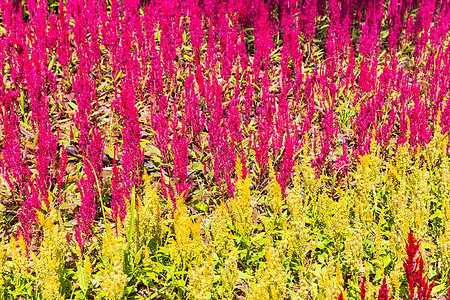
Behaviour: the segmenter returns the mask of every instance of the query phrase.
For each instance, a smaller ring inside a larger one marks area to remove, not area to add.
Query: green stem
[[[92,164],[86,157],[84,157],[86,160],[90,165],[92,169],[96,180],[97,188],[99,195],[100,200],[102,209],[102,213],[105,225],[106,225],[106,219],[104,206],[103,202],[102,193],[101,191],[99,182],[98,177]]]

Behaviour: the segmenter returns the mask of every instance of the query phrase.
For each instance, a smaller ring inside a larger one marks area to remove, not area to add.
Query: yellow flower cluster
[[[220,270],[220,276],[222,284],[224,291],[224,298],[229,300],[233,299],[233,292],[236,284],[239,279],[237,262],[238,264],[238,256],[236,248],[232,247],[228,254],[223,267]]]
[[[3,274],[4,266],[6,262],[7,256],[7,252],[5,248],[4,238],[2,238],[0,245],[0,290],[1,290],[4,284]]]
[[[216,209],[213,215],[213,219],[211,223],[211,231],[217,253],[221,254],[225,254],[231,247],[234,247],[234,243],[233,238],[228,230],[229,213],[225,203],[221,203]]]
[[[214,275],[214,271],[212,254],[212,250],[210,247],[206,252],[204,259],[197,261],[189,270],[189,281],[188,289],[193,299],[204,300],[208,300],[213,289]]]
[[[60,279],[64,266],[67,248],[66,233],[62,224],[62,220],[54,208],[51,209],[47,217],[41,212],[38,212],[38,218],[44,232],[44,237],[39,250],[39,255],[36,256],[32,251],[31,256],[35,266],[33,268],[38,278],[38,282],[43,291],[45,298],[50,300],[55,299],[64,299],[64,295],[60,291],[61,284]]]
[[[278,245],[278,247],[273,247],[273,243],[270,239],[265,248],[265,253],[266,265],[260,266],[256,273],[255,280],[250,286],[250,291],[247,299],[252,300],[275,299],[284,299],[286,290],[287,280],[289,276],[288,272],[284,269],[283,262],[283,255],[286,250],[286,245]]]
[[[201,234],[201,219],[199,218],[195,221],[191,220],[188,213],[187,208],[182,197],[180,197],[177,203],[177,209],[174,215],[174,222],[175,240],[173,244],[172,253],[172,257],[181,257],[184,261],[188,261],[193,258],[198,259],[201,257],[201,253],[206,249]]]
[[[310,239],[306,225],[305,221],[307,208],[304,204],[306,197],[301,193],[304,192],[302,184],[302,178],[299,170],[299,166],[297,164],[295,174],[293,178],[294,186],[291,192],[286,199],[288,207],[290,214],[290,219],[288,225],[289,232],[290,236],[290,243],[294,251],[302,263],[307,250],[307,245]]]
[[[341,269],[339,262],[335,262],[331,257],[326,266],[322,271],[320,277],[319,283],[319,287],[320,291],[318,295],[318,299],[337,299],[339,294],[343,291],[343,285],[344,281]]]
[[[347,261],[350,265],[353,268],[358,272],[362,264],[363,248],[363,233],[361,228],[357,224],[357,227],[351,232],[350,232],[344,243],[344,256]]]
[[[14,275],[15,280],[14,284],[18,284],[19,277],[27,277],[29,269],[29,264],[27,256],[27,247],[25,241],[21,234],[17,240],[13,235],[10,241],[8,248],[8,252],[12,255],[12,268]]]
[[[144,186],[145,184],[144,192],[144,196],[142,200],[139,197],[139,205],[137,208],[137,217],[136,219],[137,229],[135,233],[138,234],[140,239],[139,244],[142,245],[146,243],[151,240],[159,241],[161,237],[162,228],[162,224],[161,211],[159,203],[159,199],[156,188],[152,188],[149,177],[144,175]]]
[[[123,234],[123,229],[120,220],[117,224],[117,232],[113,232],[109,223],[106,224],[106,230],[103,236],[101,253],[104,264],[104,269],[101,270],[100,290],[100,294],[110,300],[122,299],[125,287],[129,279],[124,272],[124,262],[126,246],[126,239]]]
[[[367,231],[370,227],[374,219],[374,209],[377,205],[376,197],[374,200],[373,194],[381,179],[380,173],[381,161],[376,144],[375,136],[375,132],[373,129],[370,149],[372,153],[360,156],[360,162],[357,166],[357,170],[354,176],[356,181],[355,192],[355,196],[353,203],[355,214],[362,224],[364,231]]]
[[[234,226],[235,226],[238,233],[242,236],[249,236],[252,230],[252,223],[253,225],[252,215],[253,209],[251,205],[250,184],[250,177],[243,178],[242,169],[242,164],[238,156],[236,163],[236,175],[237,179],[235,185],[235,193],[234,198],[230,199],[230,208],[232,213]]]

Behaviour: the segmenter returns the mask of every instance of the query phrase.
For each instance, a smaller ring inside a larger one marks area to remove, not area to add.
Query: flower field
[[[446,0],[272,0],[137,1],[133,0],[0,0],[0,299],[355,299],[450,300],[450,45],[450,2]]]

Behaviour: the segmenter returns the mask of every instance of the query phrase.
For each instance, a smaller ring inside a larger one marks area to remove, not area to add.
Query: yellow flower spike
[[[372,129],[371,140],[370,147],[370,151],[371,155],[377,155],[377,143],[375,138],[376,136],[376,131],[374,126]]]
[[[364,261],[364,276],[366,280],[367,282],[369,278],[369,266],[367,261]]]
[[[450,223],[449,221],[445,221],[445,227],[441,232],[438,245],[439,249],[442,254],[442,259],[443,267],[447,270],[450,266]]]
[[[128,281],[128,277],[123,273],[124,265],[124,254],[127,247],[127,243],[126,239],[123,235],[121,222],[117,222],[117,234],[111,230],[111,225],[106,221],[105,230],[102,240],[103,242],[101,252],[105,268],[101,270],[100,290],[100,294],[108,299],[120,299],[123,295],[124,289]]]
[[[214,286],[214,270],[212,253],[212,249],[208,248],[205,252],[205,257],[199,260],[196,264],[192,265],[189,269],[188,276],[189,279],[188,290],[191,296],[195,299],[208,300],[208,294],[213,290]]]
[[[138,204],[135,216],[135,228],[132,239],[132,243],[135,245],[140,244],[140,245],[147,244],[150,239],[159,242],[161,236],[162,226],[162,219],[159,201],[160,201],[157,193],[157,189],[152,187],[149,177],[144,180],[144,193],[143,197],[137,196]],[[128,214],[124,223],[126,228],[125,229],[128,233],[129,220],[131,216]]]
[[[239,272],[237,264],[238,262],[238,256],[236,248],[233,246],[229,252],[224,264],[223,268],[220,269],[220,277],[225,291],[225,295],[226,299],[233,299],[233,294],[234,288],[237,283],[239,279]]]
[[[4,237],[3,237],[0,244],[0,291],[4,283],[3,274],[4,265],[7,259],[7,252],[5,248]]]
[[[40,225],[44,227],[45,221],[45,215],[42,213],[43,212],[37,209],[35,209],[38,219]]]
[[[250,285],[250,291],[247,299],[278,299],[283,298],[286,289],[287,279],[289,277],[289,273],[283,268],[281,256],[286,249],[283,247],[273,247],[271,238],[269,239],[265,247],[265,255],[267,262],[265,266],[261,264],[256,273],[255,280]]]
[[[271,232],[272,228],[272,223],[271,223],[269,218],[267,217],[261,216],[260,219],[264,227],[265,232],[267,233]]]
[[[201,218],[197,218],[197,220],[196,221],[191,223],[192,225],[191,229],[192,233],[193,236],[196,237],[201,235]]]
[[[266,261],[270,261],[272,257],[272,253],[270,248],[266,248],[265,257]]]
[[[106,243],[109,236],[111,236],[112,232],[111,226],[109,222],[107,221],[106,220],[105,229],[106,234],[103,235],[103,243]],[[121,226],[121,222],[118,222],[117,227],[118,225],[118,233]]]
[[[52,205],[50,205],[46,218],[43,213],[38,213],[38,218],[40,223],[44,230],[44,237],[40,246],[39,255],[35,255],[32,251],[30,256],[33,262],[33,268],[36,274],[38,285],[42,291],[42,293],[46,299],[64,299],[64,295],[60,294],[60,277],[64,267],[65,257],[67,247],[66,232],[63,227],[61,218]],[[19,245],[21,242],[19,238]]]
[[[27,262],[23,252],[18,249],[18,243],[16,237],[12,236],[10,240],[10,242],[8,246],[8,252],[11,253],[12,257],[12,263],[13,261],[12,267],[14,271],[15,272],[13,273],[18,275],[14,277],[16,283],[18,284],[18,281],[21,274],[27,274],[25,272],[28,267],[28,262]]]
[[[86,276],[90,276],[92,272],[92,266],[89,258],[85,253],[84,257],[85,261],[84,262],[84,269]]]
[[[399,293],[400,283],[401,285],[400,279],[401,275],[398,272],[397,268],[398,262],[395,267],[393,272],[390,274],[392,274],[391,277],[392,284],[394,289],[393,298],[395,300],[399,299]]]
[[[174,257],[179,255],[183,258],[187,260],[191,259],[192,253],[191,233],[192,223],[188,214],[186,205],[185,205],[183,200],[180,198],[177,203],[177,209],[174,214],[174,221],[175,239],[174,243],[173,252]]]
[[[308,233],[308,229],[305,223],[305,216],[307,209],[306,199],[307,191],[308,188],[311,192],[313,188],[304,186],[304,177],[301,172],[299,164],[297,164],[295,173],[293,176],[293,180],[294,186],[287,196],[286,200],[290,216],[289,222],[287,223],[289,234],[289,239],[290,251],[293,251],[303,263],[304,257],[308,250],[308,243],[311,237]],[[304,169],[304,165],[302,163],[302,171],[307,173],[309,169]]]
[[[239,234],[243,236],[249,236],[251,232],[253,222],[252,217],[252,213],[253,209],[251,205],[250,184],[250,179],[248,175],[243,179],[238,179],[235,184],[235,193],[234,198],[230,198],[229,207],[232,214],[235,227]]]
[[[401,178],[398,172],[397,171],[397,166],[392,164],[392,162],[389,162],[389,171],[388,171],[390,175],[398,181],[402,180],[401,179]]]
[[[192,239],[191,244],[191,256],[197,259],[200,257],[205,248],[205,245],[202,238],[201,233],[202,229],[201,228],[201,222],[203,221],[199,217],[196,221],[191,223],[191,229],[190,227]]]
[[[336,189],[336,191],[340,198],[341,197],[345,194],[344,193],[339,185]]]
[[[3,236],[0,244],[0,269],[3,265],[3,264],[6,260],[6,256],[5,245],[4,238]]]
[[[243,176],[243,170],[242,172],[243,166],[241,160],[241,159],[238,154],[236,158],[235,170],[237,179],[237,180],[241,180]]]
[[[48,230],[52,230],[51,229],[53,226],[53,221],[50,215],[45,221],[43,227]]]
[[[410,123],[410,119],[408,115],[406,116],[407,124],[407,135],[406,140],[409,146],[410,135],[411,133],[410,127],[411,129]]]
[[[340,286],[343,286],[344,281],[340,266],[340,263],[338,262],[336,262],[336,280]]]
[[[138,195],[137,194],[138,205],[137,210],[141,208],[142,206],[142,201],[140,196]]]
[[[288,226],[287,221],[285,218],[282,222],[282,226],[283,232],[287,232],[288,230]]]
[[[52,195],[50,194],[48,195],[48,199],[49,207],[46,209],[51,210],[54,206],[54,199]]]
[[[229,247],[234,246],[234,242],[231,235],[228,231],[228,227],[229,213],[225,204],[223,202],[214,210],[213,217],[210,223],[211,225],[211,231],[215,246],[218,254],[225,254],[229,248]]]

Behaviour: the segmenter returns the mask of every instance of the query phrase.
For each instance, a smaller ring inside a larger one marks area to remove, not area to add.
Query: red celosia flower
[[[361,284],[360,293],[360,298],[361,300],[365,300],[366,294],[365,283],[366,281],[364,276]]]
[[[386,279],[385,277],[383,280],[382,286],[380,288],[377,300],[389,300],[393,298],[389,297],[389,290],[387,286]]]
[[[409,295],[412,300],[415,293],[415,289],[417,286],[417,298],[420,300],[429,300],[431,295],[432,288],[434,287],[434,281],[430,283],[428,279],[424,273],[424,263],[423,259],[419,250],[420,244],[420,240],[416,239],[413,234],[411,228],[406,243],[406,249],[407,257],[404,261],[403,264],[407,281],[409,288]]]
[[[407,281],[409,288],[409,294],[410,298],[413,298],[414,292],[415,287],[418,279],[417,277],[418,267],[418,256],[420,244],[420,241],[415,238],[413,234],[411,228],[408,235],[408,239],[406,243],[406,248],[407,258],[403,261],[403,265]]]

